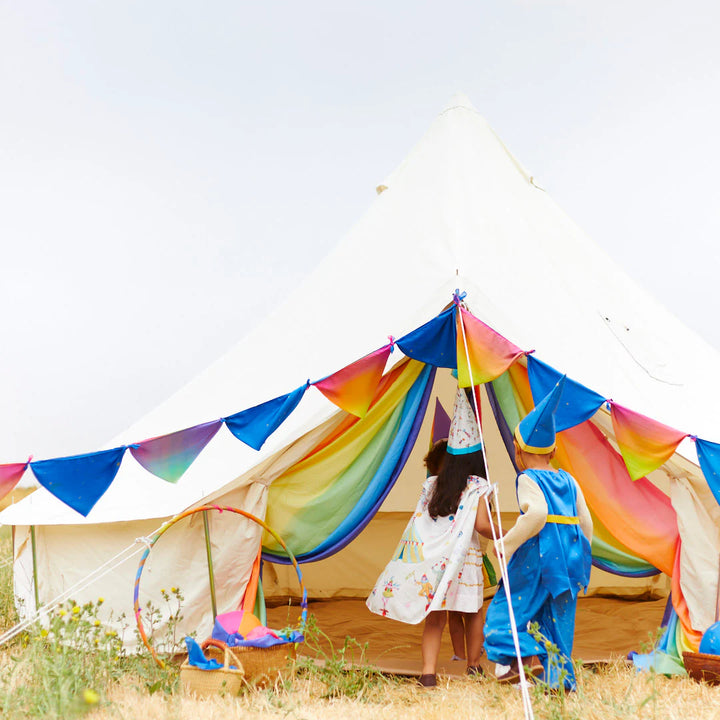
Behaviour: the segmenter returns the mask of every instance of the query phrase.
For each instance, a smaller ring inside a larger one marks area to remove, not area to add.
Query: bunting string
[[[177,483],[224,423],[235,437],[257,451],[297,407],[309,387],[313,386],[338,407],[355,418],[365,417],[382,380],[387,360],[395,345],[408,357],[432,366],[456,369],[461,388],[497,380],[522,357],[526,359],[533,399],[541,398],[562,374],[512,343],[473,315],[464,303],[465,294],[456,290],[450,307],[428,322],[396,340],[391,335],[387,344],[330,375],[314,382],[308,381],[291,392],[229,416],[110,450],[69,457],[0,465],[0,498],[12,492],[29,466],[41,485],[65,504],[86,516],[113,483],[127,449],[148,472],[169,483]],[[584,422],[605,405],[609,410],[622,457],[633,481],[641,478],[658,468],[670,458],[684,438],[689,437],[696,443],[701,468],[716,498],[720,501],[720,446],[672,428],[623,407],[568,377],[558,410],[558,430],[568,429]]]

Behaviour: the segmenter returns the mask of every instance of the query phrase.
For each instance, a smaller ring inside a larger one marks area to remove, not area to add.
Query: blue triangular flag
[[[699,439],[696,439],[696,449],[701,469],[710,489],[718,503],[720,503],[720,444],[715,443]]]
[[[121,447],[88,454],[31,462],[31,468],[39,483],[60,500],[84,516],[86,516],[112,483],[119,469],[126,447]]]
[[[436,367],[457,368],[456,305],[453,306],[415,330],[396,341],[397,345],[406,356]]]
[[[567,377],[562,393],[559,404],[555,412],[555,430],[559,432],[579,424],[592,417],[599,408],[605,401],[604,397],[573,380]],[[540,402],[555,386],[564,375],[530,354],[527,358],[528,373],[534,404]]]
[[[309,385],[305,384],[292,392],[235,414],[224,419],[227,426],[234,436],[254,449],[259,450],[267,439],[295,409],[302,398]]]

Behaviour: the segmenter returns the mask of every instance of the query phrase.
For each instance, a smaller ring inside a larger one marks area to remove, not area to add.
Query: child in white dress
[[[483,642],[483,616],[479,613],[483,604],[483,586],[482,555],[478,534],[492,538],[492,526],[483,497],[491,490],[485,476],[481,439],[475,418],[464,390],[458,389],[446,456],[438,476],[428,478],[423,485],[420,499],[391,561],[384,570],[367,600],[367,606],[373,612],[407,623],[416,624],[426,618],[422,642],[423,665],[421,683],[427,686],[436,685],[436,668],[447,610],[468,613],[466,632],[468,672],[478,672]]]

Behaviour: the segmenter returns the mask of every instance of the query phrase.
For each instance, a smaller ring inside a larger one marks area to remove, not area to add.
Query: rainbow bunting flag
[[[176,483],[218,431],[222,424],[222,419],[210,422],[162,436],[146,440],[130,446],[130,451],[140,465],[153,474],[167,482]]]
[[[371,404],[379,385],[388,358],[393,346],[388,344],[327,377],[312,384],[333,403],[347,412],[361,418],[365,416]]]
[[[672,456],[677,447],[688,434],[679,431],[614,403],[611,403],[611,416],[617,442],[631,479],[636,480],[645,476],[658,468]]]
[[[459,308],[460,312],[457,315],[457,353],[458,383],[460,387],[468,387],[472,384],[478,385],[494,380],[507,370],[524,351],[496,332],[463,308]],[[467,350],[464,344],[467,339]]]
[[[30,461],[23,463],[16,463],[0,465],[0,500],[7,495],[15,488],[25,471]]]

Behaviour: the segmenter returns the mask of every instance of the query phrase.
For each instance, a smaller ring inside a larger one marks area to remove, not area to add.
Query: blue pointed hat
[[[523,451],[534,454],[546,454],[552,452],[555,448],[556,435],[554,414],[559,403],[566,377],[564,375],[552,389],[518,425],[515,430],[514,436],[519,446]]]

